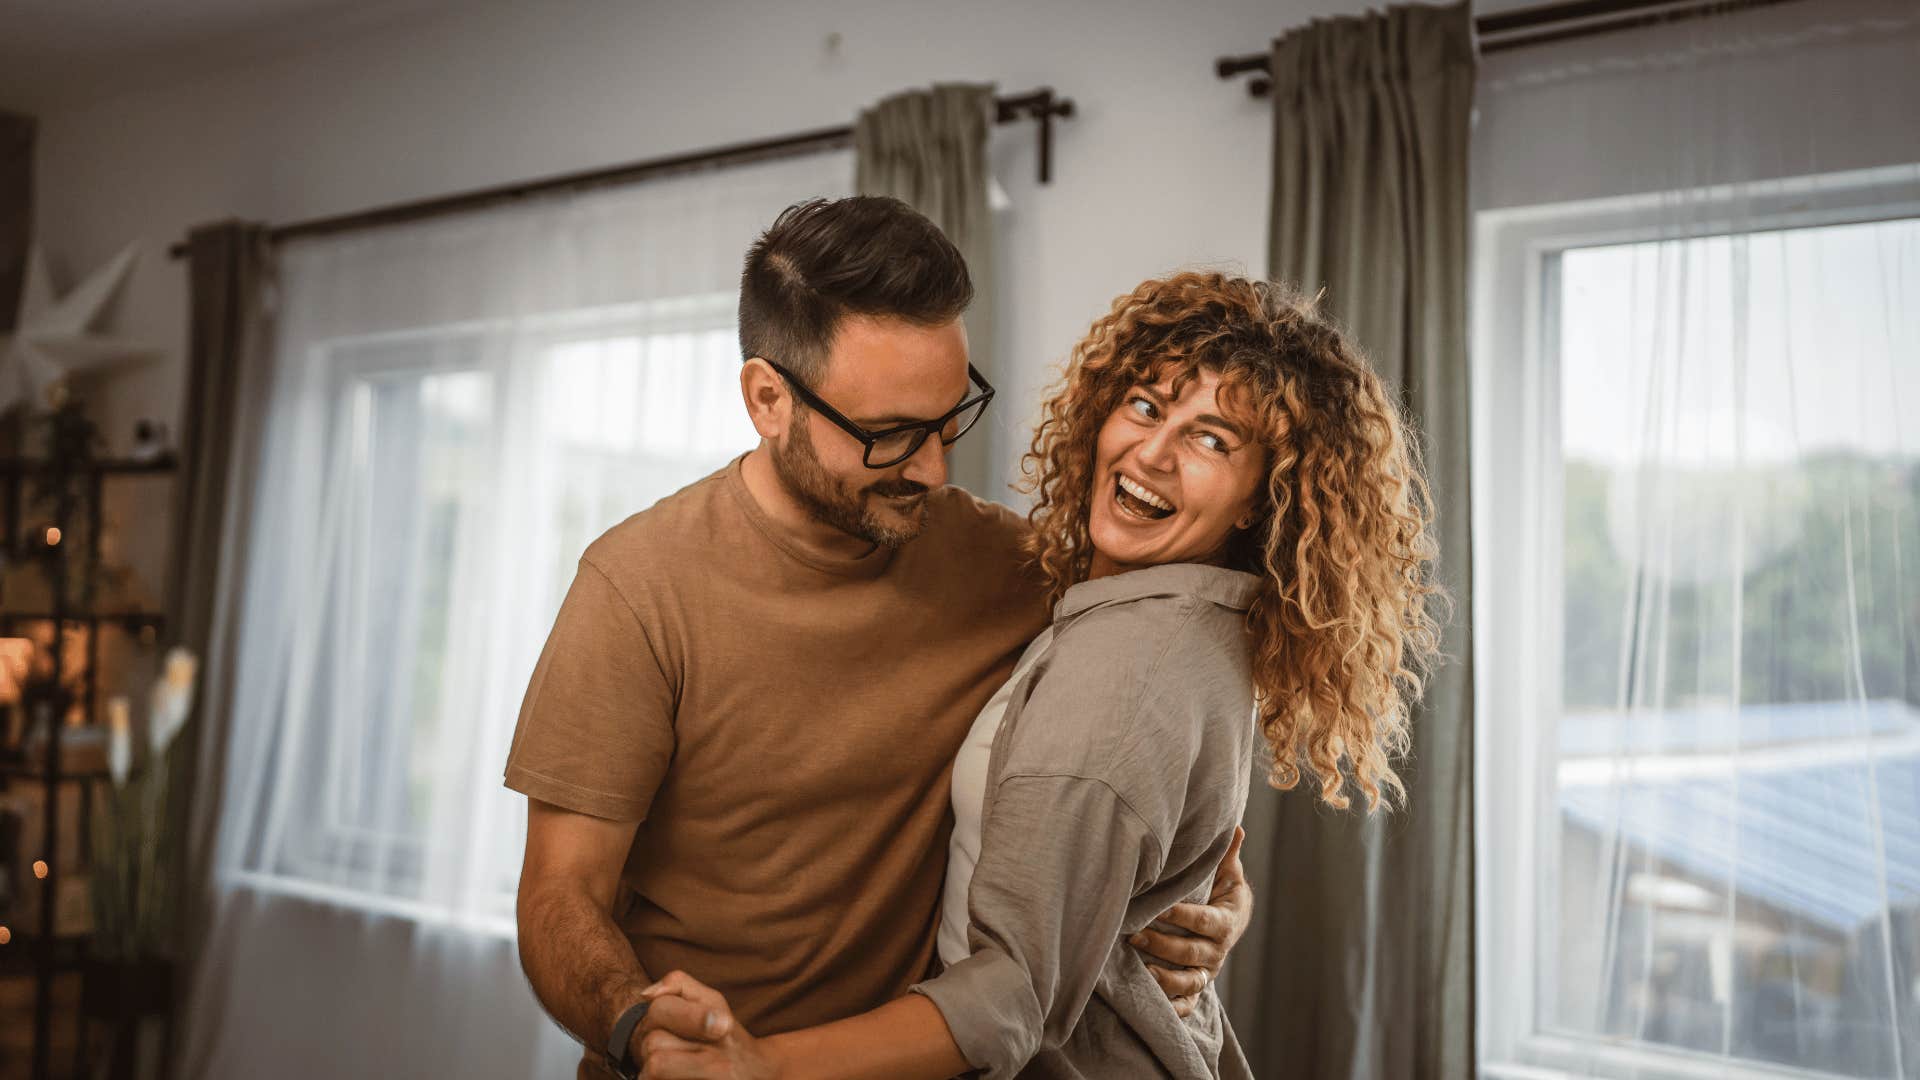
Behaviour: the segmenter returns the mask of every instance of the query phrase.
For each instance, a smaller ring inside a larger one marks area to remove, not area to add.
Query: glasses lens
[[[868,447],[865,460],[868,467],[879,468],[890,466],[911,457],[924,441],[927,433],[925,429],[911,429],[883,436]]]
[[[983,415],[987,401],[983,399],[949,419],[942,429],[941,436],[943,443],[950,444],[954,442],[967,432]]]

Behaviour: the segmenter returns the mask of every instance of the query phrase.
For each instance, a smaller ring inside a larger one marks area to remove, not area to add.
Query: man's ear
[[[792,398],[781,376],[763,358],[753,357],[746,360],[742,367],[740,381],[743,400],[753,425],[761,438],[777,440],[784,436],[792,415]]]

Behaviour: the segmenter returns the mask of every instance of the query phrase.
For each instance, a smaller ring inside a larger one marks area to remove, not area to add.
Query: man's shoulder
[[[981,498],[963,488],[948,485],[930,495],[931,520],[929,526],[939,530],[955,542],[971,546],[1021,551],[1031,527],[1020,514],[1005,505]]]
[[[663,572],[684,571],[689,561],[720,554],[716,540],[726,527],[719,519],[727,510],[725,467],[691,483],[611,526],[587,546],[582,558],[619,586],[661,580]]]

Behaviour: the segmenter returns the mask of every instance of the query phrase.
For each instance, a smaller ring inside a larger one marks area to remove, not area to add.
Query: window
[[[305,631],[319,636],[308,678],[294,685],[289,706],[307,720],[284,730],[293,757],[309,766],[287,771],[280,803],[307,808],[282,822],[266,864],[244,876],[251,884],[414,917],[458,919],[480,928],[511,934],[522,832],[515,828],[484,836],[465,818],[469,801],[515,802],[498,784],[513,705],[586,545],[619,520],[725,463],[759,439],[740,404],[733,295],[712,294],[548,317],[514,328],[514,354],[529,359],[504,365],[488,359],[501,326],[455,326],[334,340],[315,350],[315,363],[326,371],[328,418],[308,429],[335,468],[321,520],[337,534],[322,544],[325,603]],[[476,726],[472,711],[490,701],[495,723]],[[509,544],[494,542],[502,531],[520,534]],[[460,882],[441,881],[457,862]]]
[[[1885,1076],[1920,1065],[1920,428],[1920,218],[1871,173],[1785,186],[1743,207],[1745,228],[1730,232],[1713,193],[1688,193],[1691,229],[1672,227],[1674,196],[1482,215],[1476,284],[1476,556],[1487,569],[1478,575],[1482,1040],[1490,1074],[1706,1075]]]

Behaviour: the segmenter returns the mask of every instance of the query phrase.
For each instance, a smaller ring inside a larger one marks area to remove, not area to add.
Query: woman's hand
[[[777,1080],[783,1070],[762,1043],[737,1023],[723,995],[676,970],[642,993],[652,1003],[643,1020],[639,1056],[642,1080]]]
[[[1238,827],[1217,872],[1207,904],[1180,903],[1159,918],[1196,936],[1176,936],[1147,927],[1129,938],[1129,943],[1167,966],[1151,963],[1146,966],[1172,1002],[1181,1018],[1191,1015],[1200,993],[1217,977],[1232,947],[1236,944],[1250,923],[1254,899],[1239,856],[1245,833]]]

